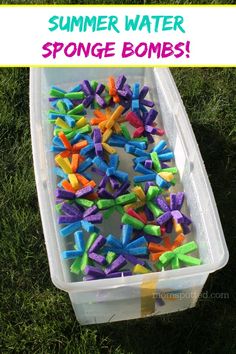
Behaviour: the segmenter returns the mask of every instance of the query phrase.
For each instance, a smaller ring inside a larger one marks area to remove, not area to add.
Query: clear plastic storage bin
[[[153,315],[159,315],[187,309],[195,306],[204,284],[209,274],[224,266],[228,260],[228,253],[214,198],[197,143],[182,101],[173,79],[169,70],[161,68],[124,68],[120,69],[112,68],[44,68],[30,70],[30,110],[32,145],[37,189],[40,209],[52,281],[56,287],[68,292],[77,318],[81,324],[91,324],[133,319]],[[127,77],[129,83],[139,82],[148,85],[151,90],[151,98],[157,103],[159,112],[159,120],[165,130],[169,144],[175,155],[175,163],[178,169],[182,185],[181,189],[185,192],[190,216],[193,222],[191,235],[186,238],[190,240],[195,239],[199,247],[199,255],[202,260],[202,265],[141,275],[119,278],[107,279],[85,282],[79,282],[70,274],[68,264],[61,259],[61,251],[65,249],[65,240],[59,236],[56,220],[54,193],[56,186],[56,177],[52,171],[54,164],[54,156],[49,150],[52,138],[52,127],[48,122],[47,114],[48,108],[48,93],[51,85],[55,85],[68,88],[85,79],[95,79],[105,83],[109,75],[117,76],[122,73]]]

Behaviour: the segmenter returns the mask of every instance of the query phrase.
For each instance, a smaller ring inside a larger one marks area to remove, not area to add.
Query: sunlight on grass
[[[234,338],[233,334],[234,318],[231,308],[234,295],[232,290],[235,279],[232,260],[235,253],[233,246],[233,236],[235,232],[235,224],[231,210],[234,210],[235,185],[233,181],[235,174],[235,161],[236,69],[183,69],[171,69],[190,118],[208,172],[219,210],[225,234],[232,257],[227,267],[210,276],[205,288],[209,291],[220,291],[229,292],[231,301],[214,299],[210,302],[202,300],[195,309],[171,315],[143,320],[97,326],[81,327],[75,319],[68,295],[55,288],[51,283],[38,206],[32,163],[29,123],[29,108],[28,95],[29,69],[11,68],[13,69],[0,69],[0,96],[1,100],[0,121],[0,174],[1,186],[0,190],[1,240],[0,244],[2,277],[1,286],[2,293],[0,325],[2,329],[2,336],[1,352],[50,353],[173,353],[173,348],[179,348],[179,352],[186,353],[210,352],[215,352],[224,346],[224,352],[233,353]]]

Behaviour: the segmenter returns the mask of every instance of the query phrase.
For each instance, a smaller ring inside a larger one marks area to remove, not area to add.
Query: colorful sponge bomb
[[[164,213],[162,211],[157,205],[157,201],[156,203],[157,196],[163,192],[158,186],[154,185],[154,183],[150,182],[146,182],[145,186],[145,190],[142,186],[135,186],[132,190],[136,197],[139,200],[131,204],[129,204],[124,207],[125,210],[128,211],[128,209],[137,209],[144,208],[146,215],[148,220],[153,220]]]
[[[158,113],[156,110],[152,109],[148,112],[142,113],[141,117],[138,117],[134,112],[130,112],[126,115],[126,119],[135,129],[134,134],[133,132],[133,137],[136,138],[143,136],[147,137],[150,144],[154,142],[152,135],[164,135],[164,130],[155,127],[153,123],[156,118]]]
[[[148,223],[147,219],[145,219],[142,217],[132,209],[128,209],[127,213],[125,213],[122,217],[122,223],[127,224],[133,226],[134,229],[139,230],[147,234],[155,236],[160,236],[161,234],[161,230],[159,225],[155,225]]]
[[[151,165],[147,167],[146,167],[142,164],[139,162],[135,165],[134,170],[138,172],[143,174],[143,176],[135,176],[134,178],[134,182],[137,183],[148,181],[155,181],[157,185],[161,188],[168,189],[173,185],[175,184],[174,176],[177,172],[177,168],[175,167],[162,167],[157,153],[154,151],[150,153],[151,160],[150,161]]]
[[[97,203],[98,208],[104,210],[104,209],[108,209],[108,213],[106,213],[106,217],[110,217],[111,213],[116,210],[121,214],[124,214],[124,211],[122,207],[123,206],[136,201],[136,195],[133,193],[129,193],[127,194],[119,195],[119,196],[115,198],[105,199],[100,199]]]
[[[53,126],[52,144],[50,150],[55,156],[55,166],[53,170],[57,179],[57,187],[55,193],[56,201],[57,221],[59,228],[59,235],[66,238],[66,244],[74,243],[74,247],[66,246],[67,250],[62,250],[62,259],[71,261],[70,270],[74,275],[73,279],[88,281],[113,278],[145,274],[155,271],[163,272],[168,269],[177,269],[181,267],[200,265],[202,261],[196,255],[198,248],[195,241],[188,241],[191,231],[190,226],[192,222],[185,212],[184,205],[185,194],[177,188],[180,184],[177,168],[174,164],[174,155],[166,140],[161,138],[165,133],[158,121],[158,111],[154,108],[155,103],[147,96],[151,93],[146,85],[142,86],[137,82],[131,85],[123,74],[117,78],[110,76],[106,85],[95,80],[84,80],[67,91],[56,86],[51,86],[49,102],[51,107],[48,114],[49,121]],[[132,155],[130,159],[124,158],[126,154]],[[121,235],[116,234],[120,227]]]
[[[81,116],[85,115],[86,113],[85,109],[83,104],[80,104],[74,107],[72,102],[71,101],[67,99],[62,99],[64,100],[58,100],[54,105],[53,103],[54,109],[55,110],[50,110],[49,113],[49,119],[50,121],[54,121],[58,118],[60,118],[67,123],[69,127],[74,127],[76,124],[76,120],[80,120]]]
[[[156,267],[160,269],[160,268],[165,267],[170,264],[171,264],[172,269],[176,269],[180,268],[180,264],[182,263],[189,266],[197,265],[201,265],[201,260],[198,258],[187,255],[187,254],[196,250],[197,250],[197,246],[196,242],[192,241],[176,248],[171,251],[168,251],[162,254],[159,259],[158,264],[157,262]]]
[[[94,156],[94,152],[96,156],[103,157],[105,151],[108,153],[113,154],[117,153],[115,152],[117,151],[108,144],[104,142],[102,142],[102,135],[100,129],[97,128],[93,130],[92,138],[94,139],[90,142],[90,143],[81,150],[81,155],[84,156]]]
[[[178,192],[177,194],[173,193],[170,194],[170,203],[168,204],[166,199],[162,196],[158,196],[157,201],[157,203],[160,208],[164,213],[159,217],[157,218],[157,222],[161,225],[165,224],[166,232],[170,233],[172,231],[172,227],[174,226],[176,233],[182,233],[186,234],[190,232],[189,226],[191,222],[190,218],[185,215],[181,212],[181,210],[184,200],[184,193],[182,192]]]
[[[111,75],[108,79],[108,83],[107,88],[108,94],[106,97],[108,102],[110,100],[110,104],[114,104],[118,103],[125,107],[129,106],[129,102],[130,102],[132,97],[132,93],[128,85],[126,84],[125,84],[127,79],[124,75],[120,75],[117,79],[117,80],[112,76]]]
[[[93,160],[93,162],[97,167],[99,169],[106,174],[107,177],[113,177],[117,179],[118,181],[123,182],[127,181],[128,179],[128,173],[124,172],[125,171],[118,170],[119,162],[119,158],[118,154],[114,154],[109,156],[109,162],[107,163],[99,157],[97,155]]]
[[[89,237],[87,242],[85,244],[83,233],[82,231],[77,231],[74,233],[75,245],[75,249],[73,250],[67,251],[63,251],[61,256],[65,259],[75,259],[70,268],[71,272],[77,274],[84,271],[85,268],[90,262],[88,254],[88,251],[90,247],[96,239],[98,235],[96,234],[98,233],[92,233]]]
[[[133,227],[130,225],[124,224],[122,230],[122,236],[121,240],[118,239],[111,234],[107,236],[107,246],[104,251],[109,251],[113,252],[117,254],[121,254],[125,256],[126,254],[136,256],[147,256],[148,254],[147,243],[145,237],[139,237],[133,240],[132,239],[133,231]]]
[[[151,242],[149,243],[148,248],[150,252],[150,257],[151,261],[155,262],[155,261],[159,260],[160,256],[164,253],[170,251],[171,251],[181,245],[185,239],[184,235],[182,234],[180,234],[176,236],[173,243],[171,243],[170,238],[171,237],[167,236],[163,237],[163,242],[162,244],[158,244]]]
[[[150,107],[149,108],[154,106],[154,102],[151,101],[146,99],[145,98],[148,93],[149,89],[148,86],[144,86],[140,91],[140,85],[139,83],[135,83],[133,86],[133,91],[131,105],[131,110],[138,113],[141,111],[141,112],[145,112],[147,111],[146,107]]]

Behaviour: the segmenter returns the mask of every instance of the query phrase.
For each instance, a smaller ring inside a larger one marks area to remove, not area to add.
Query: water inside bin
[[[43,105],[42,109],[44,115],[43,132],[45,139],[45,148],[47,152],[47,160],[48,178],[50,186],[49,189],[55,191],[59,179],[52,173],[52,169],[55,165],[54,158],[54,154],[49,151],[53,135],[53,127],[48,122],[47,113],[50,107],[48,100],[48,94],[51,83],[48,83],[47,89],[48,87],[47,93],[43,92]],[[146,74],[147,71],[143,69],[142,75],[132,75],[132,70],[128,69],[127,80],[131,86],[136,82],[139,82],[141,86],[147,83],[150,88],[149,99],[153,100],[155,104],[155,108],[159,113],[156,121],[159,128],[163,128],[163,124],[159,106],[158,94],[154,84],[152,84],[152,79],[148,78]],[[107,236],[111,233],[118,238],[120,237],[121,233],[121,226],[120,228],[121,216],[115,211],[108,220],[104,219],[103,223],[98,226],[102,235]],[[50,196],[50,203],[54,217],[54,225],[56,229],[57,236],[57,240],[60,252],[74,248],[74,238],[73,234],[63,239],[59,234],[59,226],[56,221],[57,217],[55,209],[55,196],[54,194]],[[120,148],[116,148],[117,151],[120,157],[120,163],[119,168],[129,174],[129,179],[131,182],[134,175],[133,164],[132,160],[133,156],[129,154],[125,153],[124,149]],[[78,75],[75,76],[76,81],[63,82],[63,77],[56,75],[54,85],[66,90],[71,89],[84,79],[86,78],[86,75],[82,77]],[[82,281],[82,276],[71,273],[69,269],[73,260],[62,260],[63,272],[66,280],[70,282]],[[169,192],[175,193],[184,190],[179,174],[176,175],[176,185],[170,188]],[[98,78],[101,83],[106,83],[108,75],[113,74],[108,72],[106,76],[101,76],[101,70],[97,69],[99,74],[94,77],[94,80]],[[196,230],[195,225],[192,224],[192,231],[187,237],[187,241],[192,241],[195,237]],[[165,139],[168,143],[168,136],[164,135],[163,137],[154,137],[156,143],[149,145],[148,150],[149,150],[162,139]],[[182,210],[184,214],[189,215],[188,200],[185,200]],[[86,109],[87,113],[86,119],[93,118],[93,111],[90,109]],[[132,135],[133,130],[131,126],[126,125]],[[197,251],[191,254],[194,256],[199,256]],[[176,235],[172,232],[171,239],[173,240]],[[67,69],[61,69],[61,75],[63,76],[63,70]],[[172,166],[175,166],[175,160],[173,160]],[[93,173],[94,180],[98,179]],[[84,232],[86,239],[88,234]]]

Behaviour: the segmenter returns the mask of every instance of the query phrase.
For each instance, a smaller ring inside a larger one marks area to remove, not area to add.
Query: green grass
[[[0,347],[2,353],[18,352],[35,353],[173,353],[216,353],[220,352],[235,353],[235,312],[236,308],[235,295],[235,222],[234,217],[236,189],[235,183],[236,163],[236,101],[236,69],[193,68],[171,69],[181,94],[199,144],[216,199],[231,257],[226,267],[210,276],[204,289],[210,293],[215,292],[229,293],[229,299],[222,300],[212,299],[201,299],[196,308],[179,313],[149,319],[95,326],[81,327],[76,321],[67,294],[55,288],[51,282],[37,201],[32,162],[29,123],[28,89],[29,79],[29,70],[25,68],[0,69],[0,99],[1,103],[0,118],[0,176],[1,184],[0,195],[1,241],[0,245],[1,279],[1,312],[0,323],[2,340]]]
[[[153,0],[101,0],[65,0],[1,0],[0,3],[3,4],[13,4],[11,5],[20,4],[22,5],[27,4],[42,4],[61,5],[65,4],[69,5],[86,4],[124,4],[128,5],[141,4],[157,4],[166,5],[170,4],[175,5],[188,5],[195,4],[204,5],[202,4],[208,5],[235,4],[235,0],[208,0],[210,1],[204,0],[161,0],[159,1]]]
[[[29,69],[11,68],[13,69],[0,69],[0,99],[1,103],[0,118],[0,178],[1,182],[0,195],[0,224],[1,240],[0,244],[1,288],[1,300],[0,323],[1,333],[0,352],[5,353],[118,353],[228,353],[235,353],[235,317],[236,309],[235,292],[236,288],[235,273],[235,238],[236,230],[234,217],[236,190],[235,177],[236,169],[236,69],[172,69],[173,74],[190,118],[214,192],[230,254],[230,260],[226,267],[210,276],[204,288],[209,294],[220,292],[229,293],[229,299],[201,299],[196,308],[175,314],[140,320],[96,326],[81,327],[76,320],[67,295],[54,287],[51,283],[37,200],[32,162],[29,123],[28,94]],[[2,0],[2,4],[69,4],[102,3],[99,1],[47,0],[29,1]],[[235,2],[230,0],[197,1],[161,0],[159,4],[230,4]],[[103,4],[142,4],[144,1],[117,1],[103,0]],[[158,1],[147,0],[147,5]]]
[[[32,163],[28,105],[28,69],[0,69],[0,96],[1,100],[0,121],[0,178],[1,182],[0,197],[0,219],[1,241],[0,245],[1,287],[1,313],[0,317],[1,337],[0,349],[2,353],[122,353],[235,353],[235,312],[236,308],[235,295],[235,222],[234,217],[236,189],[235,181],[236,165],[236,88],[236,69],[173,69],[172,71],[181,94],[198,141],[215,196],[230,254],[230,261],[226,267],[210,276],[204,289],[209,293],[220,292],[229,293],[229,299],[222,300],[214,299],[201,299],[196,308],[176,314],[142,320],[96,326],[81,327],[75,319],[68,295],[53,287],[50,278],[37,200]],[[87,2],[70,0],[64,1],[1,1],[10,4],[78,4]],[[160,4],[190,4],[196,1],[175,1],[159,1]],[[197,1],[200,4],[230,4],[234,1]],[[142,4],[143,1],[108,1],[104,3]],[[146,0],[146,4],[158,2]],[[101,3],[95,0],[89,3]]]
[[[124,4],[130,5],[135,4],[142,4],[145,2],[142,0],[119,0],[115,1],[109,0],[103,0],[102,2],[99,0],[86,1],[80,0],[30,0],[32,1],[24,0],[17,0],[19,1],[11,0],[1,0],[1,4],[28,4],[41,4],[58,5],[62,5],[66,4],[70,5],[85,4]]]

